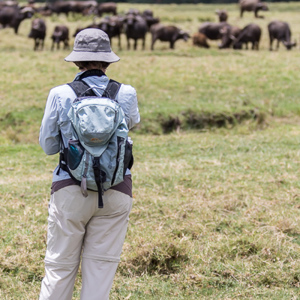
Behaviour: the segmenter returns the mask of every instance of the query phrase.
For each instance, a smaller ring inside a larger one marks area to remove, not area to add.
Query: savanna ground
[[[196,32],[201,22],[208,20],[216,22],[215,9],[224,8],[229,11],[229,23],[242,26],[252,22],[259,23],[264,31],[259,51],[217,50],[217,42],[210,42],[211,50],[194,48],[191,42],[177,41],[175,50],[169,50],[167,44],[159,42],[155,45],[155,51],[151,52],[149,35],[145,51],[127,51],[123,36],[123,50],[114,49],[122,59],[107,70],[110,77],[134,86],[137,90],[142,122],[131,135],[134,141],[135,163],[133,170],[134,184],[134,204],[122,258],[111,293],[111,299],[300,299],[300,236],[299,223],[300,195],[299,172],[300,161],[299,140],[300,108],[299,104],[300,86],[300,48],[288,52],[281,46],[279,51],[268,52],[267,23],[277,19],[290,22],[294,39],[300,40],[300,2],[269,4],[270,12],[264,12],[265,19],[255,20],[249,12],[240,20],[237,5],[152,5],[118,4],[120,14],[132,7],[141,9],[151,8],[163,23],[176,25],[192,33]],[[58,155],[47,157],[38,145],[39,128],[49,88],[73,80],[77,68],[62,60],[70,51],[50,51],[51,43],[49,37],[55,25],[63,23],[70,25],[72,34],[77,27],[91,24],[91,18],[47,17],[48,30],[45,51],[33,52],[33,41],[27,38],[30,26],[30,20],[23,21],[18,37],[10,29],[0,30],[0,63],[1,67],[0,96],[0,150],[1,156],[0,167],[0,299],[37,299],[44,271],[43,264],[45,249],[48,204],[52,172],[57,163]],[[80,275],[75,286],[74,299],[80,299]]]

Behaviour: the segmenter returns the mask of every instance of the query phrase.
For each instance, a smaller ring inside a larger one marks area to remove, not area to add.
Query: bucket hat
[[[120,59],[112,50],[110,45],[110,41],[108,35],[103,31],[99,29],[92,28],[88,28],[81,31],[77,34],[75,38],[73,50],[64,60],[69,62],[90,61],[101,61],[111,63],[119,61]]]

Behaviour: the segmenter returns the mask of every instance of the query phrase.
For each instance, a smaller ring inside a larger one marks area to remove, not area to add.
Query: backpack
[[[83,81],[79,79],[68,84],[76,93],[77,97],[73,102],[68,114],[70,120],[77,136],[76,140],[70,139],[68,142],[68,147],[62,150],[60,162],[60,168],[68,172],[73,179],[80,185],[82,194],[86,197],[88,196],[87,190],[98,191],[98,207],[103,209],[103,193],[111,187],[120,183],[124,180],[126,170],[131,168],[133,163],[132,148],[132,143],[128,135],[129,130],[127,126],[123,110],[115,99],[121,84],[113,80],[110,80],[102,96],[96,96],[92,89]]]

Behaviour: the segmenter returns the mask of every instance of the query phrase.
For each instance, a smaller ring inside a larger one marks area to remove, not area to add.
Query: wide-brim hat
[[[119,61],[120,59],[112,50],[110,45],[110,41],[108,35],[103,31],[99,29],[92,28],[88,28],[81,31],[77,34],[75,38],[73,50],[64,60],[69,62],[90,61],[100,61],[109,63],[113,63]]]

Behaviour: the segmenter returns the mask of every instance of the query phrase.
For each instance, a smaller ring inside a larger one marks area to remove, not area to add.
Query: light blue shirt
[[[59,130],[61,131],[64,144],[64,147],[67,147],[69,139],[74,139],[76,136],[70,121],[67,115],[72,103],[75,99],[76,95],[72,88],[69,85],[65,84],[56,87],[50,90],[47,100],[45,110],[40,129],[39,142],[42,148],[47,155],[53,155],[59,153],[61,149],[61,143],[59,134]],[[140,122],[140,118],[137,99],[136,91],[132,86],[128,85],[122,84],[116,98],[119,104],[123,109],[128,127],[130,129]],[[95,94],[101,96],[106,88],[109,81],[108,76],[90,76],[83,79],[93,90]],[[58,167],[57,166],[53,173],[53,182],[71,178],[69,174],[61,169],[58,175],[56,174]],[[84,72],[81,72],[76,75],[75,79],[76,79]]]

